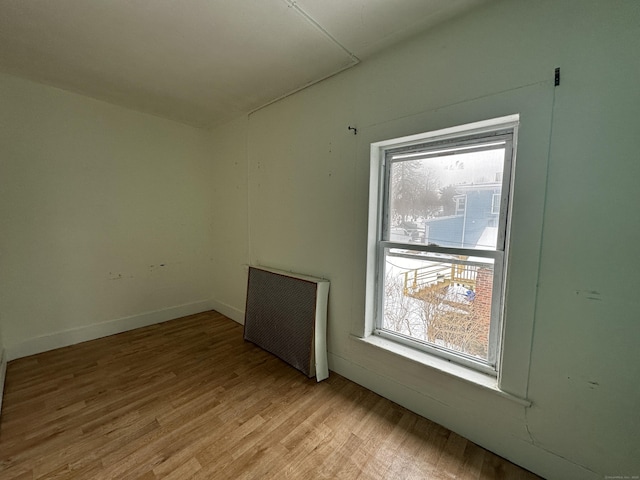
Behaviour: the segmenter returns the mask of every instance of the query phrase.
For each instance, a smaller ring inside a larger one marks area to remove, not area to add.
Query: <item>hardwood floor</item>
[[[0,479],[13,479],[232,479],[249,478],[272,479],[533,479],[539,478],[436,424],[401,407],[332,372],[329,379],[318,384],[271,355],[242,340],[242,327],[216,312],[207,312],[13,361],[8,366],[0,428]]]

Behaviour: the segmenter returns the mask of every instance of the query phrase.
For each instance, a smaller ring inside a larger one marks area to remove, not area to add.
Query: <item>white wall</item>
[[[9,76],[0,76],[0,212],[1,226],[0,316],[5,344],[10,358],[17,357],[210,308],[212,270],[211,246],[215,228],[211,221],[210,165],[206,132]]]
[[[329,344],[331,368],[548,478],[577,479],[640,474],[640,416],[636,412],[640,399],[639,299],[635,292],[638,258],[633,249],[640,238],[638,140],[640,5],[636,0],[502,0],[376,56],[353,69],[207,134],[202,131],[51,88],[0,75],[0,329],[11,358],[208,308],[210,304],[241,322],[246,290],[246,263],[256,263],[330,278]],[[370,142],[512,113],[522,113],[511,267],[508,304],[518,315],[508,318],[521,331],[506,356],[505,373],[510,391],[523,392],[532,402],[530,409],[428,368],[376,350],[353,339],[363,320]],[[562,85],[552,87],[554,67],[562,66]],[[357,137],[346,129],[349,124],[358,127]]]
[[[213,133],[216,182],[224,177],[226,205],[233,205],[232,213],[215,213],[238,224],[248,221],[248,249],[224,250],[224,268],[217,270],[220,301],[240,312],[244,308],[245,261],[330,278],[329,344],[331,368],[440,423],[507,458],[548,478],[577,479],[640,474],[640,416],[636,412],[640,399],[639,301],[635,292],[638,257],[633,250],[640,237],[638,140],[640,136],[638,79],[640,75],[640,4],[634,0],[549,0],[534,2],[511,0],[494,3],[381,54],[351,70],[272,105]],[[530,409],[473,385],[359,343],[350,335],[359,330],[364,319],[369,153],[370,142],[513,113],[522,114],[517,172],[508,306],[513,313],[507,326],[520,331],[505,356],[504,374],[510,390],[526,395],[532,402]],[[561,66],[562,85],[553,87],[554,67]],[[358,126],[357,137],[347,130],[348,125]]]
[[[212,133],[210,140],[210,155],[215,166],[215,173],[211,178],[210,187],[212,194],[211,206],[212,214],[211,221],[215,228],[211,246],[211,257],[215,262],[215,275],[212,285],[215,301],[213,306],[216,310],[241,323],[244,323],[244,307],[246,296],[249,227],[246,214],[248,197],[246,150],[246,136],[247,116],[219,128]]]

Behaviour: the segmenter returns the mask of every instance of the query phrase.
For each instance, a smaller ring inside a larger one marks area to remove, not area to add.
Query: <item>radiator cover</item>
[[[326,325],[329,284],[328,280],[261,267],[250,266],[249,270],[244,331],[244,339],[251,342],[277,356],[309,377],[315,376],[318,381],[326,379],[328,375],[326,340]]]

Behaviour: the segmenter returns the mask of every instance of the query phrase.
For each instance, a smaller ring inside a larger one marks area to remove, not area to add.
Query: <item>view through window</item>
[[[390,146],[384,150],[383,185],[380,212],[381,237],[378,243],[378,308],[377,333],[491,373],[495,373],[499,349],[507,226],[514,129],[501,127],[497,130],[471,134],[463,132],[454,138],[425,141],[415,145]]]

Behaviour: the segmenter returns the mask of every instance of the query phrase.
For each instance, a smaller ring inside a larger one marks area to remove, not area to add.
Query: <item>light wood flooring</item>
[[[271,355],[242,339],[242,326],[215,312],[207,312],[13,361],[8,366],[0,428],[0,479],[244,479],[486,479],[531,480],[539,478],[440,426],[405,409],[332,372],[329,379],[318,384]]]

